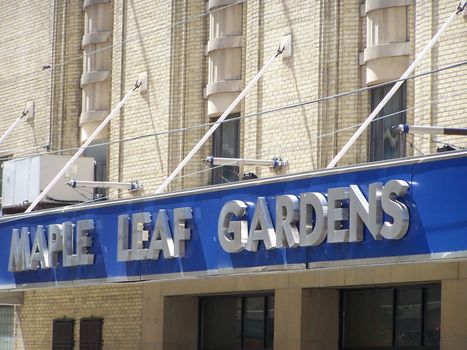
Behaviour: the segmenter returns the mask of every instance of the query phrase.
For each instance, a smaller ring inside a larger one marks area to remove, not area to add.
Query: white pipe
[[[392,88],[359,128],[329,164],[326,168],[333,168],[337,164],[363,132],[378,114],[397,91],[404,82],[411,74],[425,56],[437,42],[443,33],[455,19],[458,9],[457,9],[439,30],[413,62],[403,74],[400,79]]]
[[[1,137],[0,139],[0,143],[1,145],[8,136],[16,127],[23,118],[25,118],[27,114],[26,113],[22,113],[22,115],[16,119],[13,123],[5,132]]]
[[[232,111],[241,101],[245,96],[262,76],[267,69],[271,66],[277,56],[283,52],[279,51],[280,52],[274,54],[238,96],[225,111],[217,121],[212,126],[202,138],[169,176],[160,186],[155,193],[158,194],[163,192],[171,182],[180,172],[184,167],[199,150],[208,139],[228,116]]]
[[[273,159],[271,160],[252,159],[240,158],[231,158],[217,157],[209,156],[206,158],[206,162],[214,166],[218,166],[233,165],[231,166],[239,165],[237,166],[245,165],[249,165],[266,166],[273,167],[277,164]]]
[[[436,135],[443,134],[444,134],[444,128],[442,127],[428,126],[419,126],[403,124],[401,124],[396,127],[396,131],[400,134],[407,133],[428,134]]]
[[[118,182],[96,181],[75,180],[71,180],[66,183],[74,188],[77,187],[101,188],[116,188],[132,190],[141,189],[143,185],[141,185],[136,182]]]
[[[139,87],[138,82],[124,97],[110,113],[102,122],[98,127],[89,137],[86,141],[78,150],[73,156],[65,165],[55,177],[37,197],[32,203],[26,210],[25,213],[31,212],[37,205],[47,194],[55,185],[65,174],[71,166],[78,158],[84,151],[94,139],[113,118],[128,99]]]
[[[413,125],[401,124],[396,127],[396,131],[399,133],[423,134],[438,135],[448,135],[467,136],[467,128],[450,128],[435,126],[421,126]]]

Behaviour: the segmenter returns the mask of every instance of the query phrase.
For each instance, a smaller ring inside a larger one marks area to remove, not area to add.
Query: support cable
[[[115,43],[86,53],[56,64],[45,64],[40,67],[40,71],[35,70],[28,73],[17,75],[10,80],[0,80],[1,85],[7,84],[8,85],[16,82],[24,77],[29,77],[41,74],[42,71],[49,70],[51,71],[76,61],[83,59],[88,56],[126,44],[133,41],[138,42],[142,41],[144,38],[163,31],[188,23],[192,22],[205,17],[209,15],[246,2],[249,0],[237,0],[235,2],[198,14],[177,22],[161,26],[150,31],[129,37],[126,39]]]
[[[83,205],[90,204],[105,200],[110,199],[110,195],[77,203],[62,207],[63,210],[78,207]],[[205,169],[187,174],[181,175],[176,178],[178,180],[203,173],[210,172],[214,169],[230,165],[235,165],[235,161],[230,164],[225,164]],[[313,138],[313,140],[317,140],[335,135],[340,132],[345,131],[359,127],[362,124],[357,124],[352,126],[347,127],[325,134]],[[437,140],[432,140],[427,137],[415,134],[413,136],[435,143],[443,145],[450,145],[460,149],[467,149],[467,148],[458,146],[451,143],[442,142]],[[397,114],[404,113],[418,107],[412,107],[407,109],[395,112],[381,117],[379,120],[390,117]],[[298,150],[308,148],[301,145],[294,145],[294,146],[282,148],[283,151]],[[458,93],[445,96],[445,98],[436,100],[429,101],[429,103],[434,103],[445,100],[449,97],[454,97],[462,94],[465,92],[456,92]],[[19,219],[22,217],[15,217],[10,219],[4,219],[0,220],[0,224],[11,222]],[[263,156],[270,151],[265,150],[256,154],[257,158]],[[39,212],[33,212],[28,215],[39,215]],[[133,190],[129,190],[130,193],[138,191],[137,189]],[[199,159],[200,162],[205,159]]]
[[[218,119],[201,139],[193,148],[185,158],[179,164],[176,168],[168,177],[159,187],[156,191],[156,194],[164,192],[173,179],[177,176],[184,167],[199,150],[209,138],[215,131],[223,122],[233,110],[241,101],[251,89],[258,81],[272,64],[278,56],[282,54],[284,50],[284,47],[280,47],[271,57],[263,67],[249,83]]]
[[[137,81],[134,86],[124,97],[89,137],[86,141],[78,150],[59,172],[55,177],[44,189],[36,198],[26,210],[25,213],[31,212],[37,205],[48,193],[65,174],[78,158],[85,150],[95,138],[113,118],[117,114],[121,108],[134,92],[141,86],[141,82]]]
[[[0,144],[2,144],[8,136],[16,127],[21,121],[25,119],[28,113],[28,111],[23,111],[22,113],[11,125],[4,133],[1,137],[0,140]]]
[[[359,129],[354,134],[338,153],[331,161],[327,167],[328,169],[336,166],[336,165],[342,158],[359,137],[366,129],[371,122],[389,101],[403,83],[403,81],[398,81],[383,99],[370,114]],[[459,8],[457,8],[429,42],[415,59],[414,61],[401,76],[401,80],[408,78],[426,55],[438,41],[444,32],[451,24],[455,19],[459,12]]]
[[[102,146],[135,141],[149,137],[155,137],[174,134],[212,126],[217,122],[210,122],[187,127],[149,133],[101,143],[89,146],[88,148],[100,147]],[[266,115],[285,110],[297,108],[307,105],[321,102],[336,98],[343,97],[340,94],[320,98],[306,101],[296,104],[287,105],[237,117],[226,119],[223,123],[229,123],[238,120],[243,120],[251,118],[266,118]],[[32,155],[53,154],[75,151],[80,147],[72,147],[58,150],[35,153]],[[45,145],[32,147],[2,150],[2,153],[10,153],[27,151],[45,147]],[[461,96],[466,93],[461,91],[451,94],[447,94],[440,98],[427,102],[432,104],[437,102],[446,100],[451,97]],[[353,129],[361,125],[361,123],[355,125],[340,129],[328,135],[333,135],[340,132]],[[344,94],[349,94],[361,92],[364,88],[365,91],[372,88],[379,87],[379,85],[367,87],[343,93]],[[416,109],[419,106],[409,108],[378,118],[379,119]],[[459,67],[459,63],[441,68],[432,72],[436,73],[447,69]],[[406,80],[430,74],[430,72],[425,72],[415,76],[409,77]],[[0,161],[12,159],[12,157],[1,157]],[[392,82],[381,84],[382,85],[392,84]],[[462,64],[467,66],[467,60]],[[18,159],[29,157],[26,155]],[[267,115],[267,118],[272,117]]]
[[[450,141],[450,140],[441,141],[437,139],[432,139],[432,138],[427,136],[423,136],[419,134],[413,134],[413,137],[419,138],[419,139],[427,141],[434,144],[445,146],[451,146],[456,148],[457,149],[462,150],[466,150],[467,148],[467,147],[461,146],[458,145],[451,142]]]

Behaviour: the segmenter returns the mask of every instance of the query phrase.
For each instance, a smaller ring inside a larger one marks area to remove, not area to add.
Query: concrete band
[[[84,35],[82,41],[82,46],[85,47],[85,46],[109,41],[111,38],[112,32],[110,31],[101,31],[103,32],[99,32],[89,33]]]
[[[79,124],[81,126],[84,124],[94,122],[99,122],[103,121],[110,112],[110,111],[106,109],[104,110],[95,110],[84,112],[83,111],[80,117]]]
[[[106,4],[111,2],[111,0],[84,0],[83,6],[83,10],[89,7],[101,4]]]
[[[409,6],[410,4],[410,0],[366,0],[365,5],[365,12],[367,13],[376,10],[394,7],[398,7]]]
[[[95,71],[83,73],[83,74],[81,78],[81,87],[82,87],[86,85],[105,81],[109,79],[110,79],[110,71],[108,70],[103,70],[101,71]]]
[[[234,3],[238,1],[239,0],[209,0],[208,9],[210,11],[216,8],[229,5]]]
[[[242,80],[227,80],[225,81],[213,82],[208,84],[206,88],[206,96],[209,96],[215,94],[230,92],[237,92],[242,90],[242,86],[243,82]]]
[[[216,38],[210,39],[207,45],[207,53],[217,50],[242,47],[243,37],[243,36],[239,35],[241,36],[232,36]]]
[[[410,42],[406,42],[402,43],[392,43],[384,44],[368,47],[364,51],[364,61],[365,63],[371,60],[387,57],[405,56],[410,54]]]

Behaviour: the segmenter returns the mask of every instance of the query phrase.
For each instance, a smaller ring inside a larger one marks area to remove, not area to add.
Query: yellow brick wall
[[[2,98],[0,104],[0,134],[4,132],[23,111],[28,101],[35,101],[35,118],[27,122],[22,122],[10,135],[2,145],[0,151],[0,156],[20,156],[45,151],[39,146],[48,145],[53,150],[77,146],[78,122],[81,106],[79,80],[81,72],[81,61],[75,58],[82,54],[80,44],[82,33],[82,1],[59,2],[55,9],[50,2],[16,1],[3,3],[1,9],[0,33],[1,41],[0,60],[1,64],[0,79],[0,90]],[[56,63],[55,69],[43,69],[42,67]]]
[[[51,49],[40,50],[44,47],[51,48],[51,35],[52,24],[50,20],[50,13],[51,9],[42,7],[39,3],[32,4],[28,1],[2,3],[0,27],[0,35],[2,39],[0,84],[1,102],[0,114],[1,126],[0,130],[2,134],[22,112],[28,101],[34,100],[36,105],[36,119],[28,123],[21,123],[2,146],[1,155],[21,154],[11,150],[13,149],[36,146],[48,143],[50,87],[50,72],[46,71],[42,72],[41,65],[51,62]],[[35,18],[32,24],[30,18]]]
[[[113,50],[112,105],[116,105],[142,72],[148,72],[149,80],[148,92],[132,97],[120,114],[111,124],[111,139],[116,140],[151,133],[157,133],[169,130],[198,125],[207,121],[205,114],[205,105],[202,94],[206,79],[204,50],[206,31],[206,16],[185,24],[179,24],[184,20],[206,11],[202,2],[180,1],[174,3],[164,2],[142,1],[129,3],[125,1],[115,1],[114,42],[127,42],[123,45],[117,45]],[[144,183],[146,193],[152,193],[156,187],[178,163],[202,134],[199,128],[189,132],[171,135],[165,134],[143,138],[139,140],[111,145],[110,155],[110,172],[109,177],[111,181],[126,181],[134,179]],[[184,172],[198,171],[202,165],[199,161],[188,166]],[[197,178],[189,178],[190,185],[198,184]],[[179,188],[184,182],[174,182],[173,188]],[[140,36],[149,31],[149,35]],[[143,40],[131,40],[136,37]]]
[[[415,106],[414,124],[454,127],[466,127],[467,104],[462,101],[462,92],[467,90],[467,82],[465,78],[465,66],[420,78],[415,81],[415,92],[414,96]],[[466,32],[467,17],[460,14],[442,36],[438,44],[416,70],[416,74],[446,66],[466,60],[466,55],[460,44],[465,36]],[[456,8],[458,2],[446,1],[430,2],[416,1],[417,17],[415,29],[415,49],[418,53],[444,23]],[[449,136],[431,138],[427,136],[422,137],[415,137],[415,145],[423,152],[433,152],[435,148],[443,145],[432,142],[435,139],[450,142],[461,147],[466,145],[465,138]]]
[[[182,0],[171,3],[147,1],[131,2],[114,0],[114,14],[112,80],[112,106],[116,105],[132,86],[141,72],[149,72],[149,92],[133,95],[111,124],[111,142],[109,161],[109,180],[114,181],[137,180],[145,184],[145,190],[132,195],[151,194],[206,131],[207,127],[191,129],[185,132],[145,137],[124,142],[118,140],[208,123],[203,92],[207,78],[207,60],[204,53],[209,23],[205,3]],[[250,0],[244,3],[243,78],[248,83],[275,51],[282,36],[291,33],[293,38],[293,57],[286,59],[278,59],[242,103],[242,116],[348,91],[364,86],[358,58],[366,44],[366,18],[361,16],[359,0],[346,1],[326,0],[318,2]],[[19,114],[30,99],[36,102],[36,119],[30,122],[21,124],[1,147],[0,154],[17,156],[34,153],[30,150],[10,152],[11,148],[27,148],[51,143],[51,150],[73,147],[78,144],[81,92],[79,81],[82,72],[81,43],[84,21],[81,1],[39,5],[21,1],[3,4],[0,34],[4,39],[0,56],[3,99],[0,103],[1,130],[5,130]],[[269,159],[275,156],[289,160],[289,166],[277,173],[265,167],[244,167],[240,172],[253,170],[261,177],[323,168],[351,136],[355,128],[368,115],[370,102],[368,92],[245,119],[241,124],[241,157]],[[463,124],[466,107],[461,98],[466,83],[460,68],[417,79],[408,83],[408,120],[413,123],[449,126]],[[414,1],[409,7],[409,39],[412,45],[411,60],[418,53],[455,8],[451,0],[435,2]],[[466,59],[461,44],[467,17],[460,16],[442,37],[439,44],[415,72],[419,73]],[[209,184],[209,170],[201,161],[212,152],[209,140],[182,172],[182,178],[173,182],[171,190]],[[364,133],[339,165],[366,162],[368,153],[368,134]],[[429,138],[416,136],[413,143],[422,153],[433,152],[436,146]],[[463,138],[440,138],[464,146]],[[42,70],[42,64],[57,63],[55,70]],[[125,191],[111,191],[111,197],[130,195]],[[408,155],[420,154],[408,145]],[[200,16],[185,23],[180,23],[195,16]],[[16,30],[11,34],[11,22]]]
[[[136,349],[140,347],[141,335],[142,291],[141,286],[126,285],[113,285],[89,287],[83,287],[44,289],[31,290],[24,293],[24,304],[16,309],[15,335],[16,333],[16,349],[34,350],[51,349],[52,344],[53,319],[68,318],[75,319],[74,336],[75,348],[79,348],[79,319],[93,316],[103,318],[103,339],[104,349]]]
[[[138,180],[146,185],[143,194],[152,193],[208,128],[195,129],[180,134],[153,136],[122,143],[116,142],[122,139],[202,124],[208,122],[203,91],[207,78],[207,61],[204,54],[209,17],[202,17],[185,24],[177,23],[206,11],[204,1],[134,1],[114,0],[114,14],[112,78],[112,107],[131,89],[140,72],[149,72],[149,92],[134,95],[111,124],[111,144],[109,159],[109,180],[114,181]],[[36,101],[36,119],[21,124],[0,148],[0,156],[29,154],[23,149],[50,143],[53,150],[77,146],[79,132],[78,121],[81,110],[81,91],[79,84],[82,67],[80,43],[83,31],[82,1],[58,1],[55,9],[50,2],[20,1],[2,3],[0,27],[0,92],[0,132],[4,131],[22,111],[28,101]],[[360,16],[360,1],[249,0],[244,5],[243,79],[248,82],[275,51],[282,36],[291,33],[293,37],[293,58],[277,60],[241,105],[244,115],[349,91],[363,86],[362,70],[357,57],[365,46],[366,19]],[[266,159],[276,156],[289,160],[290,165],[280,173],[290,173],[323,168],[351,135],[351,130],[335,135],[335,131],[360,123],[369,113],[369,93],[355,95],[249,119],[242,121],[241,156]],[[77,319],[93,315],[104,318],[104,345],[106,349],[135,349],[142,340],[142,292],[140,287],[131,285],[42,289],[25,292],[25,304],[17,309],[17,349],[51,349],[52,319],[65,316]],[[408,121],[423,125],[465,126],[467,81],[464,67],[421,78],[408,83]],[[411,61],[454,10],[458,2],[445,0],[435,2],[416,0],[409,7],[409,36],[412,46]],[[443,36],[439,44],[415,72],[420,73],[467,59],[464,47],[467,19],[460,15]],[[367,160],[367,136],[365,133],[340,164],[363,162]],[[171,189],[208,184],[209,172],[203,172],[174,182]],[[187,165],[184,175],[206,170],[201,160],[210,153],[210,142]],[[433,152],[436,146],[429,137],[414,137],[414,144],[422,153]],[[269,168],[245,167],[244,171],[252,170],[262,177],[275,175]],[[42,70],[42,64],[69,62],[53,70]],[[441,139],[465,146],[465,139],[447,137]],[[197,292],[202,294],[214,292],[215,284]],[[113,197],[129,195],[127,191],[114,192]],[[75,328],[75,340],[79,340],[79,321]],[[408,147],[408,154],[419,152]],[[225,287],[222,292],[232,291],[232,287]],[[263,282],[257,289],[267,288]]]

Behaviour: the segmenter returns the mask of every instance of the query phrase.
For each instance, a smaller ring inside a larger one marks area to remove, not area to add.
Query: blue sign
[[[467,153],[444,155],[350,168],[281,177],[139,199],[117,201],[3,218],[0,222],[0,289],[94,279],[105,281],[212,274],[268,267],[282,268],[292,265],[334,262],[338,264],[348,260],[429,255],[467,251],[467,185],[463,177],[467,172]]]

